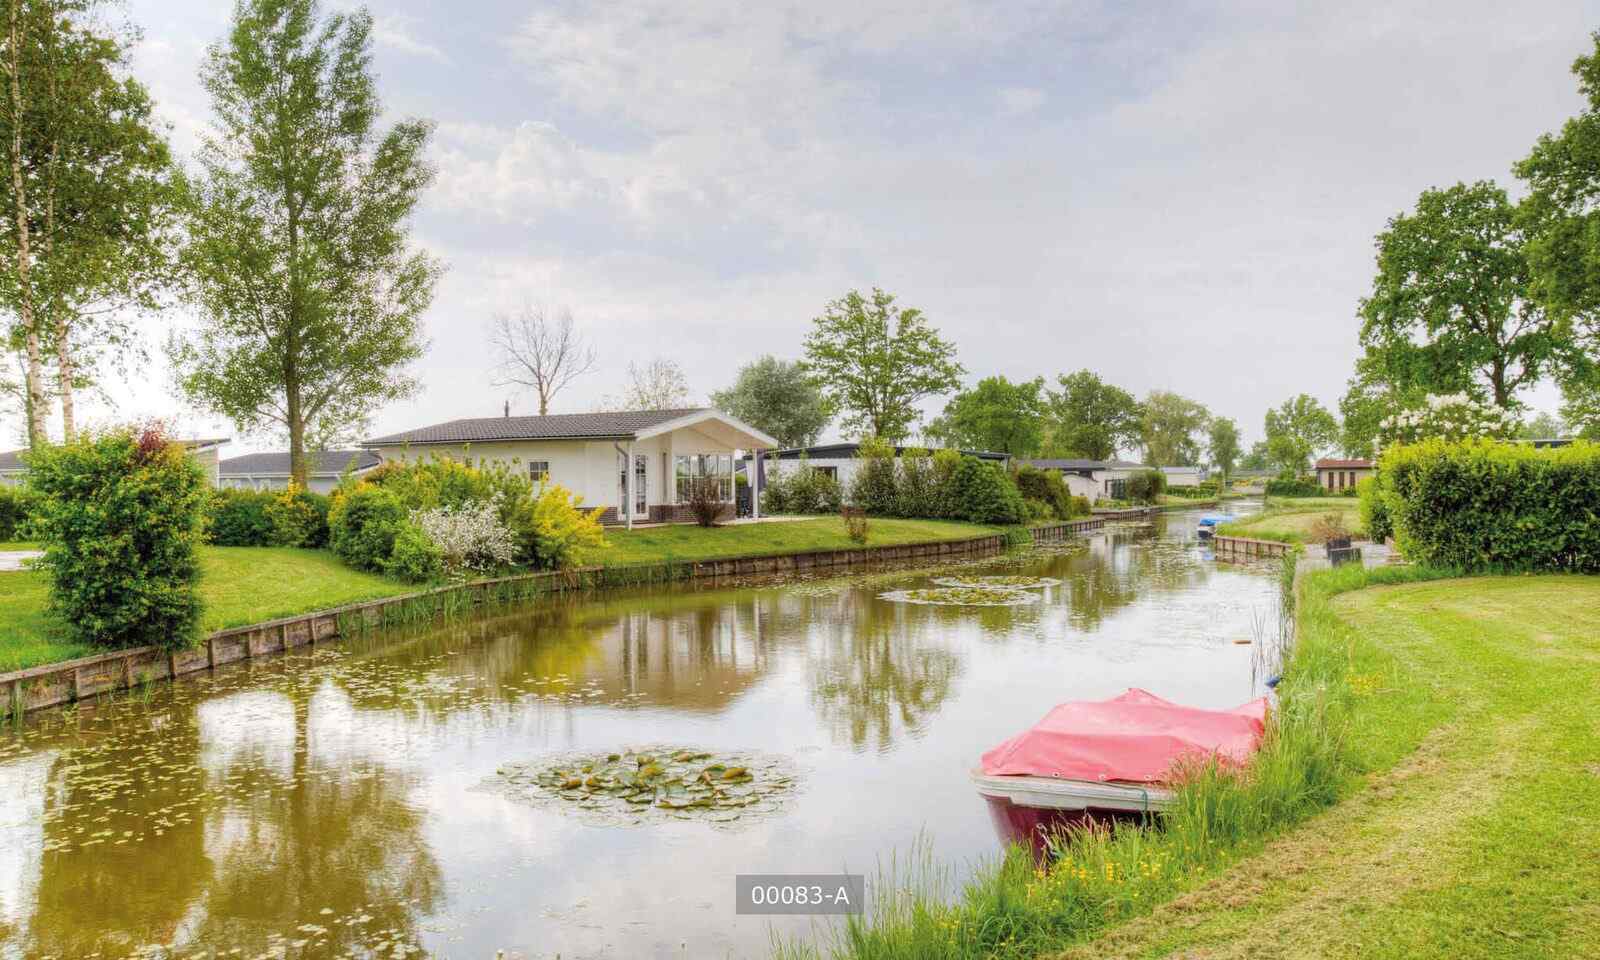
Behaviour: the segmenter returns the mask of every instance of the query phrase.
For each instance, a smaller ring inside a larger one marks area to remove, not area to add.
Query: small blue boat
[[[1207,514],[1199,520],[1197,533],[1200,539],[1209,539],[1214,536],[1218,525],[1232,521],[1236,517],[1228,514]]]

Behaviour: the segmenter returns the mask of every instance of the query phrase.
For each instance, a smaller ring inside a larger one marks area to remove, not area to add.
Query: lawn
[[[1243,520],[1222,524],[1217,531],[1223,535],[1296,543],[1313,541],[1313,528],[1318,522],[1331,515],[1338,515],[1346,530],[1356,537],[1365,536],[1360,527],[1359,503],[1350,498],[1312,498],[1288,500],[1274,498],[1263,512]]]
[[[859,547],[846,534],[842,518],[822,517],[813,519],[772,521],[755,524],[738,524],[707,528],[681,524],[632,530],[607,530],[608,547],[588,553],[583,562],[611,566],[651,562],[703,560],[734,556],[783,554]],[[996,532],[997,528],[948,521],[871,518],[868,522],[868,537],[865,546],[883,546],[909,543],[972,538]]]
[[[1594,692],[1600,681],[1600,577],[1541,576],[1449,580],[1357,591],[1334,597],[1326,608],[1367,661],[1351,681],[1361,696],[1349,738],[1367,773],[1355,794],[1192,892],[1067,954],[1073,957],[1360,957],[1364,958],[1557,957],[1600,956],[1600,828],[1600,733],[1593,716]]]
[[[202,572],[201,592],[206,606],[201,628],[207,632],[412,591],[415,587],[349,568],[328,552],[280,548],[205,547],[201,549]],[[46,612],[47,584],[45,574],[33,571],[0,573],[0,672],[82,656],[95,652],[91,647],[62,640]]]
[[[1600,577],[1551,576],[1460,579],[1419,567],[1351,568],[1311,573],[1300,592],[1297,639],[1270,735],[1243,779],[1202,774],[1179,788],[1176,808],[1158,829],[1074,834],[1061,858],[1041,870],[1026,853],[982,868],[952,896],[947,874],[925,850],[879,882],[889,892],[875,914],[778,947],[781,958],[1122,958],[1187,957],[1226,958],[1374,957],[1399,959],[1600,956],[1600,928],[1592,891],[1600,887],[1600,729],[1593,721],[1593,692],[1600,679],[1600,639],[1589,626],[1600,617]]]

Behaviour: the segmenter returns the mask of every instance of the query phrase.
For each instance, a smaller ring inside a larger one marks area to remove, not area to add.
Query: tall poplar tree
[[[380,135],[375,128],[381,110],[371,69],[372,19],[367,10],[323,16],[315,0],[244,0],[236,6],[230,34],[210,49],[201,77],[213,100],[217,134],[206,141],[200,155],[201,173],[190,186],[189,242],[183,254],[203,320],[199,330],[170,344],[180,385],[191,400],[229,415],[243,431],[280,430],[288,435],[293,479],[305,483],[309,452],[362,427],[379,404],[413,394],[417,386],[404,368],[422,355],[421,321],[442,270],[437,261],[409,246],[408,221],[435,172],[424,156],[433,123],[406,119]]]

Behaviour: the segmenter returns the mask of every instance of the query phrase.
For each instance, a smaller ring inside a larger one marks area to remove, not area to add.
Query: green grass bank
[[[1078,836],[1047,871],[1014,854],[955,891],[927,858],[899,870],[877,915],[837,926],[821,941],[779,946],[779,956],[873,958],[954,957],[1534,957],[1595,955],[1600,941],[1593,891],[1600,874],[1600,732],[1592,718],[1592,693],[1600,679],[1600,640],[1585,626],[1600,616],[1600,578],[1550,576],[1459,579],[1421,568],[1344,568],[1306,576],[1297,609],[1299,636],[1267,740],[1247,776],[1234,777],[1203,770],[1182,788],[1179,807],[1164,829]]]
[[[1245,519],[1220,525],[1217,532],[1224,535],[1302,544],[1313,541],[1314,526],[1331,515],[1337,515],[1346,529],[1354,536],[1363,537],[1358,501],[1352,498],[1269,498],[1262,512]]]
[[[327,551],[284,548],[206,547],[201,549],[202,575],[200,591],[206,606],[201,630],[208,632],[418,591],[419,587],[350,568]],[[837,516],[811,519],[707,528],[679,525],[607,532],[608,547],[584,557],[584,563],[606,567],[677,563],[745,556],[764,556],[857,548]],[[41,571],[0,572],[0,673],[94,654],[94,647],[64,640],[48,612],[48,580]],[[967,539],[997,532],[997,528],[945,521],[874,519],[869,522],[868,547]]]

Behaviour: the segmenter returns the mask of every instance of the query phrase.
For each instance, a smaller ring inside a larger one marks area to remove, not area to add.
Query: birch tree
[[[373,20],[366,10],[322,16],[315,0],[245,0],[237,5],[229,35],[211,47],[201,78],[213,101],[217,134],[205,141],[199,157],[202,170],[191,186],[188,244],[183,254],[202,321],[199,330],[169,346],[180,387],[192,401],[227,415],[244,432],[274,431],[288,435],[293,480],[305,483],[309,452],[357,431],[381,403],[412,395],[418,386],[405,369],[423,353],[421,322],[443,268],[409,244],[408,221],[435,172],[424,156],[433,124],[406,118],[381,135],[375,129],[381,109],[371,68]]]
[[[24,354],[31,440],[42,438],[49,406],[45,365],[53,360],[64,435],[76,430],[75,391],[87,383],[102,354],[119,359],[140,353],[131,320],[138,310],[155,307],[171,277],[171,245],[175,194],[169,152],[146,89],[128,74],[128,55],[138,34],[109,25],[100,0],[9,0],[1,68],[7,73],[0,117],[11,175],[0,181],[8,230],[5,296],[18,320],[12,338]]]

